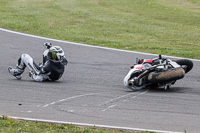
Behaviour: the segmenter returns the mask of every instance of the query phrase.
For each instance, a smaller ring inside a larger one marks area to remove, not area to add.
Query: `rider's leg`
[[[14,76],[18,79],[21,79],[22,77],[22,73],[23,73],[26,66],[23,64],[21,64],[21,56],[18,60],[18,65],[17,63],[16,68],[13,68],[9,67],[8,70],[10,74]]]
[[[29,70],[34,72],[35,74],[39,74],[40,70],[39,72],[39,68],[35,62],[34,62],[32,57],[31,57],[27,54],[22,54],[18,61],[18,63],[16,69],[8,67],[10,68],[8,69],[11,74],[17,78],[19,79],[21,78],[19,78],[24,71],[27,66]],[[15,76],[19,76],[17,77]]]
[[[33,71],[35,74],[39,74],[40,72],[38,65],[34,62],[32,57],[31,57],[27,54],[22,54],[21,58],[21,62],[19,66],[21,66],[23,69],[23,66],[28,67],[29,71]]]

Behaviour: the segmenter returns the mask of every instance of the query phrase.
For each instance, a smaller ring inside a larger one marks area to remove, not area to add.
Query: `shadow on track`
[[[149,92],[165,93],[185,93],[189,91],[187,90],[192,90],[192,88],[182,87],[173,87],[171,88],[167,90],[166,90],[162,88],[153,88],[149,89]]]
[[[9,79],[7,80],[13,83],[18,82],[25,83],[29,82],[30,83],[45,84],[57,84],[66,83],[66,81],[61,80],[55,81],[51,82],[53,81],[49,81],[37,82],[31,79],[20,79],[22,80],[14,79]]]
[[[124,88],[124,92],[131,92],[129,93],[134,92],[139,92],[148,90],[149,93],[187,93],[192,91],[192,88],[184,87],[173,87],[171,88],[167,90],[166,90],[163,88],[153,88],[143,89],[136,91],[132,90],[129,88]]]

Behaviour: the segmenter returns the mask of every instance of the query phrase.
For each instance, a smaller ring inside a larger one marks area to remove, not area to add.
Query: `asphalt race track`
[[[166,91],[162,89],[157,89],[143,90],[135,92],[123,86],[123,79],[129,70],[129,67],[135,63],[135,58],[155,58],[155,55],[130,52],[96,47],[92,47],[53,40],[48,40],[44,38],[39,38],[17,34],[0,29],[0,55],[1,59],[0,64],[0,91],[0,115],[14,116],[18,117],[39,119],[92,124],[135,128],[155,130],[165,131],[182,132],[186,131],[190,133],[195,133],[200,132],[200,61],[194,60],[194,68],[182,80],[178,81],[170,90]],[[69,62],[64,75],[58,82],[45,82],[41,83],[35,82],[28,76],[28,69],[24,72],[22,80],[17,80],[8,73],[8,66],[15,66],[19,57],[22,53],[26,53],[32,56],[38,64],[42,61],[42,54],[45,49],[42,44],[47,41],[62,47]]]

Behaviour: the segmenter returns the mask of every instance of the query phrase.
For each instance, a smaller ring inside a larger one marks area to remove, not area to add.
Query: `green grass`
[[[191,58],[200,59],[200,0],[0,0],[0,27],[8,29],[27,33],[47,37],[64,40],[100,46],[144,52],[168,55]]]
[[[55,124],[35,122],[21,121],[12,119],[8,119],[6,116],[2,116],[1,118],[0,116],[0,132],[5,133],[15,132],[16,133],[135,133],[134,131],[116,130],[112,130],[100,128],[94,127],[79,127],[69,124]],[[138,133],[154,133],[152,132],[148,132],[144,131],[146,132],[135,132]]]
[[[144,52],[168,55],[191,58],[200,59],[200,0],[0,0],[0,27],[16,31],[52,38],[100,46]],[[102,130],[90,128],[81,128],[70,125],[58,125],[26,122],[1,119],[0,122],[1,132],[48,132],[91,132],[102,132]],[[105,130],[107,132],[111,131]]]

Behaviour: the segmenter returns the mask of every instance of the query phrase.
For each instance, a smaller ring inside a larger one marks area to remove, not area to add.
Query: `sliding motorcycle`
[[[193,63],[191,60],[187,59],[183,59],[173,60],[165,58],[163,58],[160,54],[159,57],[154,59],[136,59],[136,63],[133,67],[132,65],[131,68],[127,75],[125,76],[124,81],[124,85],[132,89],[133,90],[139,90],[145,88],[159,88],[163,87],[165,90],[170,89],[171,85],[174,85],[176,81],[181,79],[184,78],[185,74],[189,72],[193,67]]]

